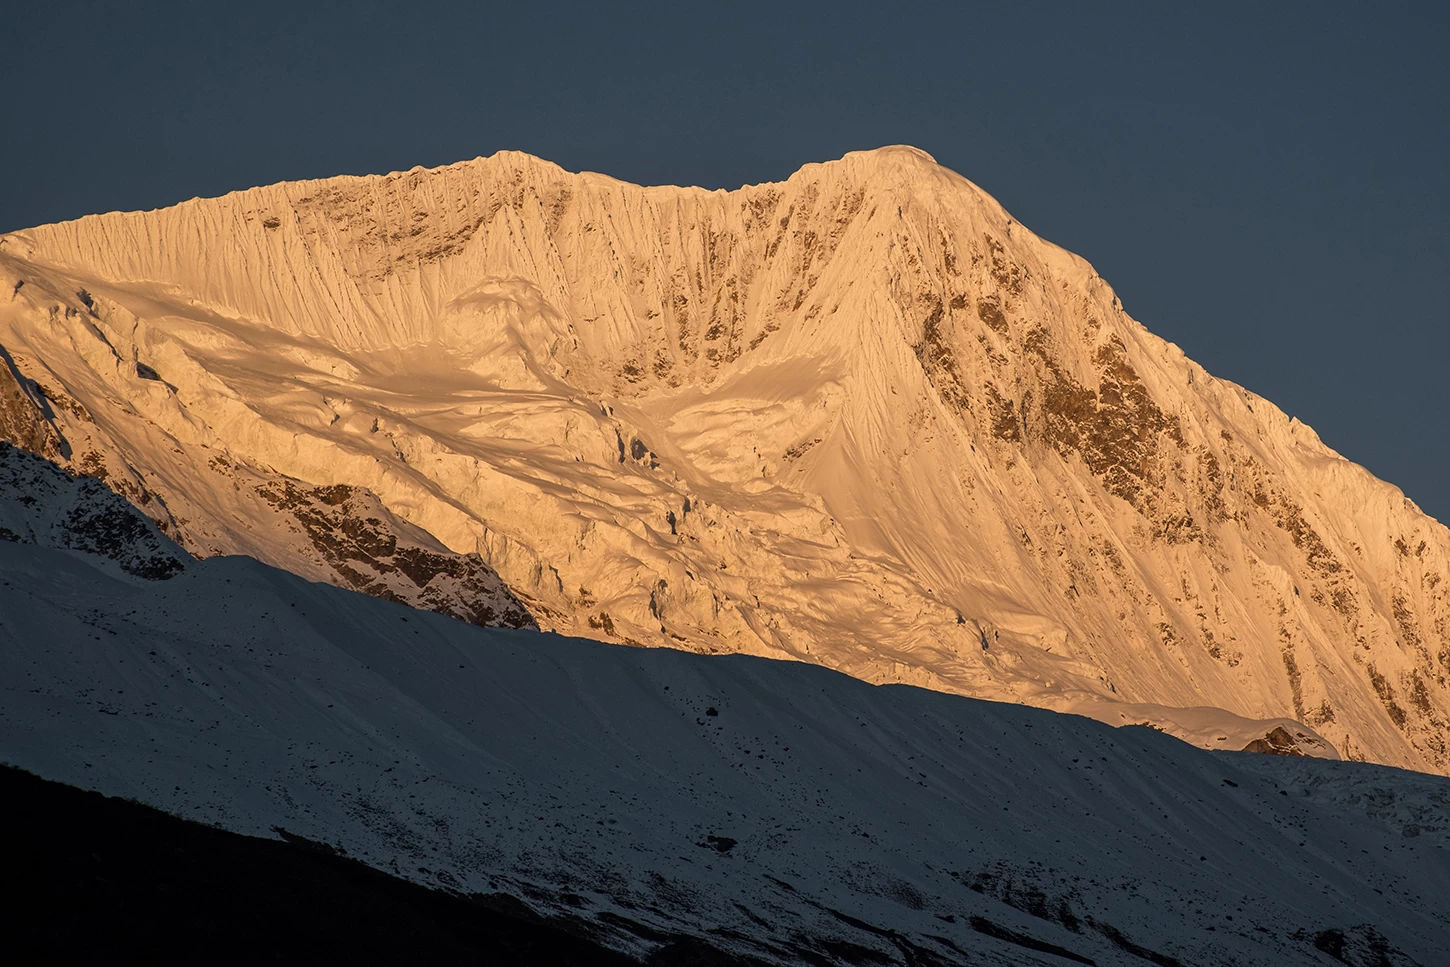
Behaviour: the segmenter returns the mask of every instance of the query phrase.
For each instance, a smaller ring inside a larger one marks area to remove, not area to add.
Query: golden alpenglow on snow
[[[149,212],[97,215],[0,236],[0,424],[6,438],[110,485],[195,557],[234,554],[483,625],[532,626],[621,643],[799,659],[876,683],[896,682],[1160,728],[1201,746],[1351,758],[1449,773],[1450,535],[1393,487],[1323,446],[1313,431],[1247,390],[1215,378],[1133,320],[1087,262],[1033,235],[979,188],[912,147],[889,147],[803,168],[786,181],[726,191],[635,186],[510,152],[430,170],[279,184]]]

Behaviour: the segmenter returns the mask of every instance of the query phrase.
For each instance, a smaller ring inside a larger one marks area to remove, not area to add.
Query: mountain
[[[726,191],[629,185],[510,152],[436,169],[273,185],[151,212],[100,215],[0,236],[0,341],[12,382],[0,427],[125,494],[193,555],[244,554],[300,574],[491,624],[524,624],[621,643],[799,659],[856,676],[1160,727],[1209,748],[1264,748],[1450,772],[1449,533],[1396,490],[1325,447],[1310,429],[1248,391],[1213,377],[1133,320],[1087,262],[1034,236],[980,189],[913,148],[894,147],[805,167],[785,182]],[[433,555],[415,580],[389,541]],[[329,544],[359,531],[361,551]]]
[[[4,779],[6,816],[44,815],[25,825],[14,872],[34,890],[63,890],[64,901],[41,903],[41,922],[71,919],[85,936],[119,918],[127,949],[173,949],[179,939],[254,924],[275,903],[252,892],[291,869],[281,901],[325,873],[338,893],[267,924],[281,933],[237,949],[272,949],[295,933],[307,950],[353,911],[385,911],[357,937],[378,934],[377,949],[407,948],[410,925],[434,918],[416,949],[490,949],[498,937],[585,957],[589,943],[655,964],[1283,964],[1428,965],[1450,943],[1449,780],[1369,764],[1203,751],[1149,728],[1113,728],[1085,718],[902,686],[877,687],[807,663],[640,648],[469,624],[303,579],[241,556],[194,561],[164,581],[140,578],[89,552],[0,540],[0,763],[270,843],[226,837],[125,806]],[[352,860],[455,896],[426,899],[353,868],[302,863],[277,840]],[[459,910],[459,895],[511,916],[513,925]],[[207,913],[206,897],[242,903]]]

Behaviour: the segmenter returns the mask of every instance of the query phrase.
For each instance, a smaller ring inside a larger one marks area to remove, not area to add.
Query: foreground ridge
[[[504,905],[492,896],[469,899],[393,878],[344,856],[331,847],[293,838],[293,843],[244,836],[167,815],[136,802],[102,796],[44,780],[12,768],[0,767],[0,814],[8,828],[27,831],[10,856],[10,875],[24,886],[8,940],[15,948],[43,951],[54,960],[143,956],[176,963],[225,944],[228,958],[294,959],[310,956],[331,958],[470,959],[487,950],[490,964],[629,965],[635,961],[538,919],[515,915],[517,901]]]

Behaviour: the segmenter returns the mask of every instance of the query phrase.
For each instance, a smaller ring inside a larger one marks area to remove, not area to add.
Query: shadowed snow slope
[[[73,477],[48,461],[0,440],[0,540],[78,551],[104,560],[126,574],[150,580],[164,580],[183,570],[192,558],[159,531],[156,525],[95,479]]]
[[[913,149],[898,146],[805,167],[785,182],[726,191],[637,187],[510,152],[432,170],[273,185],[153,212],[102,215],[0,236],[0,337],[12,375],[3,424],[131,496],[196,555],[243,553],[302,574],[428,606],[392,561],[353,581],[278,496],[354,486],[382,533],[403,532],[496,571],[544,628],[621,642],[803,659],[859,677],[1080,712],[1111,723],[1147,722],[1211,748],[1274,748],[1446,772],[1450,721],[1450,534],[1397,491],[1323,446],[1311,430],[1251,393],[1214,378],[1132,320],[1088,263],[1034,236],[977,187]]]
[[[614,645],[523,631],[483,629],[318,583],[239,557],[205,559],[164,583],[116,579],[72,553],[0,541],[0,760],[42,775],[253,835],[279,827],[424,884],[518,897],[542,914],[585,923],[599,941],[638,956],[683,933],[736,953],[784,963],[1000,963],[1317,964],[1331,947],[1352,964],[1435,964],[1450,944],[1447,779],[1371,765],[1203,751],[1147,728],[1114,729],[1088,719],[903,686],[875,686],[810,664]]]

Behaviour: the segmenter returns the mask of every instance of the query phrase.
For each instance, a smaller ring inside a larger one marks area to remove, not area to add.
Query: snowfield
[[[236,556],[193,562],[166,580],[148,580],[46,536],[0,540],[0,760],[51,779],[130,798],[240,832],[319,840],[410,880],[458,891],[511,894],[542,914],[582,919],[606,945],[643,957],[666,935],[698,935],[719,949],[776,963],[1025,964],[1327,964],[1330,950],[1350,964],[1439,964],[1450,945],[1450,780],[1368,764],[1203,751],[1149,728],[1113,728],[1085,718],[897,685],[877,686],[807,663],[615,645],[536,632],[485,628],[321,584]]]

